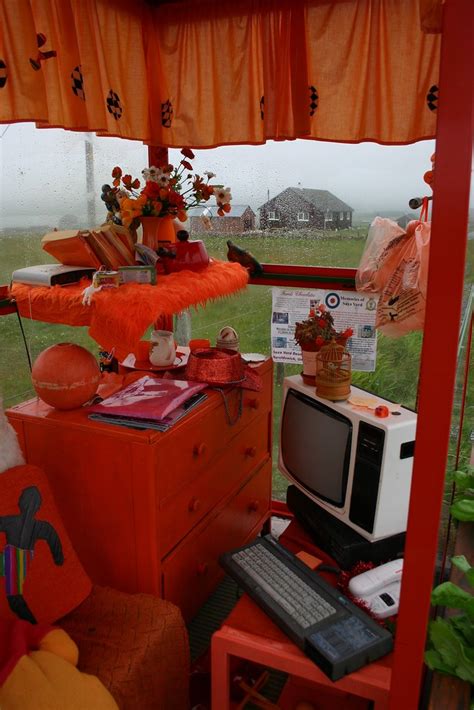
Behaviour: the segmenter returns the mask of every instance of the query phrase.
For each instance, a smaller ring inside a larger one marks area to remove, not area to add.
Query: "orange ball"
[[[32,368],[32,379],[34,387],[39,397],[48,404],[58,409],[65,410],[77,408],[89,400],[96,393],[100,377],[99,365],[93,355],[83,347],[69,343],[60,343],[43,350],[35,361]]]

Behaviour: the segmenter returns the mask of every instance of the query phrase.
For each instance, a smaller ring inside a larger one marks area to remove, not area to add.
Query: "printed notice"
[[[353,328],[353,335],[348,342],[347,349],[352,357],[352,371],[374,371],[376,363],[376,334],[375,323],[378,298],[364,295],[353,291],[332,291],[320,289],[295,289],[273,288],[271,333],[272,343],[272,355],[274,362],[281,363],[298,364],[302,362],[301,349],[294,339],[295,323],[307,319],[311,308],[316,309],[321,303],[330,311],[334,319],[334,326],[337,331],[342,331],[349,327]]]

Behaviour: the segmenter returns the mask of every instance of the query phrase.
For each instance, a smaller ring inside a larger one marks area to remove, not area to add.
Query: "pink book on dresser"
[[[152,419],[162,419],[169,415],[170,413],[197,393],[206,388],[207,384],[183,380],[159,379],[146,375],[118,392],[105,399],[100,403],[89,408],[89,412],[111,416],[130,416],[135,418]]]

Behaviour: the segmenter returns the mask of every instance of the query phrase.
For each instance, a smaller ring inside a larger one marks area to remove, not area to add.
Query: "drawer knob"
[[[200,505],[200,500],[196,497],[192,497],[190,501],[188,506],[188,510],[191,512],[195,512],[199,510],[201,503]]]
[[[252,409],[258,409],[260,405],[260,402],[258,398],[250,398],[245,401],[246,406],[247,406]]]
[[[260,504],[259,500],[255,499],[255,500],[250,501],[248,505],[248,511],[251,512],[255,512],[259,510]]]
[[[198,576],[202,576],[207,574],[208,570],[208,565],[209,564],[202,562],[198,564],[197,568],[197,572]]]
[[[197,457],[203,456],[206,451],[207,448],[205,443],[201,443],[199,444],[195,444],[193,448],[193,454],[196,458]]]
[[[255,446],[251,446],[253,447],[247,447],[245,450],[245,456],[252,457],[252,458],[256,456],[257,450]]]

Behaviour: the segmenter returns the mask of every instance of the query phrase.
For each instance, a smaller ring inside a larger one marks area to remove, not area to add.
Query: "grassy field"
[[[248,249],[262,262],[357,267],[364,247],[366,230],[360,229],[337,233],[301,234],[295,236],[277,232],[270,235],[252,234],[233,238],[239,245]],[[191,309],[192,337],[208,337],[213,343],[221,326],[232,325],[239,333],[242,352],[270,353],[271,287],[252,286],[239,294],[210,303],[205,308]],[[414,408],[416,402],[419,362],[422,340],[422,333],[414,333],[399,339],[389,339],[379,334],[378,343],[377,366],[375,373],[354,373],[354,383],[389,399]],[[16,316],[0,317],[0,390],[7,406],[31,396],[32,391],[26,354]],[[27,234],[0,237],[0,284],[8,282],[13,270],[23,266],[53,261],[41,250],[39,234]],[[28,346],[33,360],[46,347],[57,342],[72,341],[83,345],[97,355],[99,346],[89,338],[86,328],[74,328],[37,322],[26,319],[23,322]],[[300,372],[301,366],[276,366],[275,381],[274,454],[277,450],[281,383],[284,375]],[[471,379],[462,453],[463,460],[469,457],[470,449],[468,425],[474,418],[474,384]],[[210,234],[203,236],[209,253],[218,258],[225,258],[227,249],[225,237]],[[469,242],[467,284],[471,283],[474,270],[474,242]],[[462,381],[460,376],[456,393],[456,404],[452,427],[455,432],[459,413],[459,398],[462,391]],[[274,487],[276,496],[283,496],[286,485],[275,469]],[[460,362],[460,375],[464,368]]]

